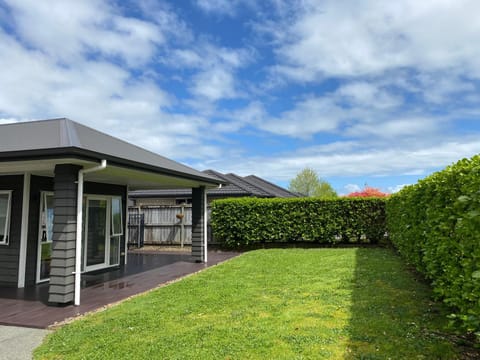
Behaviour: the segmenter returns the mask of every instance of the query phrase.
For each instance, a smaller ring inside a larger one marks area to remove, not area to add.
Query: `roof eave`
[[[93,151],[75,147],[61,147],[57,148],[52,148],[14,151],[0,152],[0,162],[5,161],[11,161],[34,160],[64,158],[76,158],[80,160],[97,161],[105,159],[109,164],[122,167],[167,175],[176,177],[180,177],[199,182],[206,187],[212,188],[227,184],[227,182],[207,176],[199,176],[143,163]]]

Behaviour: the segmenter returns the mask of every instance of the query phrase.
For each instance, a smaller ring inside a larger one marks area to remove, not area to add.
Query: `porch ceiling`
[[[201,186],[205,186],[209,188],[213,188],[212,183],[204,183],[170,175],[163,174],[159,172],[148,171],[130,168],[113,164],[107,161],[107,168],[101,171],[85,174],[85,181],[122,185],[128,185],[130,190],[134,190],[178,188],[189,188]],[[74,164],[82,166],[85,169],[98,165],[98,162],[74,158],[61,158],[59,159],[47,159],[14,161],[0,162],[0,175],[7,175],[22,174],[27,172],[33,175],[42,176],[53,177],[55,165],[60,164]]]

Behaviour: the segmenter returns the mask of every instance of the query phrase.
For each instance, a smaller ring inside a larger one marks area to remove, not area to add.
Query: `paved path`
[[[39,346],[45,336],[51,331],[42,329],[38,329],[10,326],[4,326],[0,325],[0,360],[25,360],[32,359],[32,351]]]

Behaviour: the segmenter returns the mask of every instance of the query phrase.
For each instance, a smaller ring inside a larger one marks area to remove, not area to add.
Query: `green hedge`
[[[436,294],[456,311],[452,318],[459,320],[466,330],[480,334],[480,156],[476,156],[471,159],[465,159],[412,185],[393,195],[387,202],[387,225],[390,239],[402,255],[431,281]]]
[[[211,222],[214,236],[217,241],[231,247],[271,242],[312,242],[325,244],[344,243],[376,243],[383,239],[386,231],[385,222],[385,200],[373,198],[365,199],[349,199],[321,200],[312,198],[290,199],[272,199],[242,198],[236,199],[217,200],[213,202]]]

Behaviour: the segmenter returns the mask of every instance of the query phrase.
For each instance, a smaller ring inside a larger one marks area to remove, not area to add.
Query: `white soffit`
[[[123,185],[128,185],[131,190],[157,189],[170,188],[188,188],[199,186],[199,182],[179,177],[146,171],[142,171],[118,166],[113,166],[107,162],[107,168],[101,171],[85,175],[85,181]],[[82,166],[85,169],[98,165],[98,162],[68,158],[63,159],[51,159],[20,161],[0,162],[0,175],[12,175],[21,174],[28,172],[34,175],[52,177],[54,176],[54,169],[57,164],[73,164]],[[213,187],[211,184],[202,184],[208,187]]]

